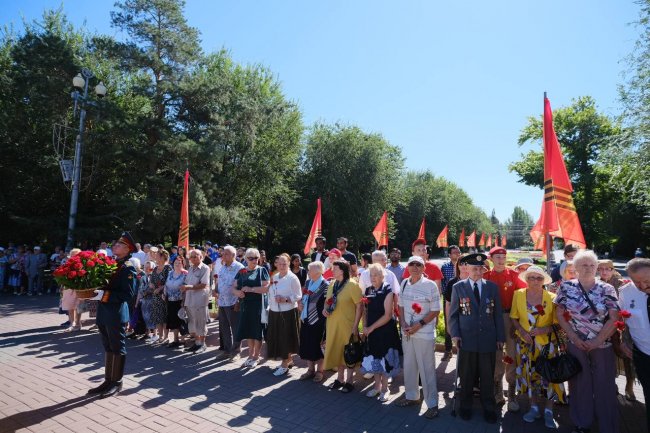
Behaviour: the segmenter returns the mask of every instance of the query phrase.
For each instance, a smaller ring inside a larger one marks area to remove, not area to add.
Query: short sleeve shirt
[[[218,271],[217,288],[219,296],[218,299],[218,305],[224,307],[229,307],[234,305],[238,298],[231,293],[232,286],[240,270],[244,269],[243,265],[237,261],[233,261],[230,266],[222,265]]]
[[[492,270],[484,274],[483,278],[496,284],[499,290],[503,311],[512,309],[512,302],[515,290],[527,287],[526,283],[519,278],[519,274],[515,271],[507,268],[503,272],[498,272]]]
[[[343,259],[350,263],[350,265],[355,265],[358,263],[357,258],[355,254],[349,251],[346,251],[342,256]]]
[[[185,292],[185,306],[190,307],[202,307],[208,305],[209,298],[210,268],[205,264],[201,262],[198,267],[191,266],[185,278],[186,285],[206,284],[205,288],[201,290],[189,290]]]
[[[620,308],[628,311],[632,314],[629,318],[625,319],[625,323],[630,332],[634,345],[646,355],[650,355],[650,321],[648,307],[648,294],[639,290],[632,282],[630,282],[621,287],[619,291],[619,304]]]
[[[558,305],[563,306],[570,316],[569,324],[580,338],[584,341],[595,339],[602,329],[607,317],[608,311],[613,309],[619,310],[617,295],[614,287],[601,281],[597,281],[594,287],[586,293],[598,312],[594,312],[585,298],[585,294],[577,280],[570,280],[562,283],[554,301]],[[612,343],[606,342],[600,347],[608,347]]]
[[[432,311],[441,311],[440,294],[435,282],[423,276],[416,284],[411,284],[410,280],[404,281],[400,296],[397,304],[404,309],[404,319],[407,324],[413,324],[417,323]],[[435,328],[436,322],[434,319],[409,338],[435,340]],[[421,310],[419,314],[414,311],[413,304],[420,304]]]

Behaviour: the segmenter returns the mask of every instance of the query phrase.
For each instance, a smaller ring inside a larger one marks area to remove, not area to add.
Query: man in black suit
[[[498,287],[494,283],[482,279],[483,269],[487,256],[479,253],[469,255],[460,259],[460,265],[469,266],[469,278],[456,283],[453,287],[448,323],[452,340],[459,350],[458,363],[458,373],[460,380],[460,417],[467,420],[471,418],[472,390],[477,373],[480,381],[480,397],[484,412],[485,421],[496,424],[497,418],[494,391],[494,375],[497,350],[502,350],[505,340],[505,333]]]

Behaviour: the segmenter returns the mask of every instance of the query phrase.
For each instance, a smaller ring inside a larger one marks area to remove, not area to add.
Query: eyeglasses
[[[259,257],[246,257],[246,260],[251,261],[255,260],[259,260]]]
[[[420,263],[416,262],[411,262],[413,263],[409,263],[408,266],[413,266],[420,267],[424,266]]]
[[[529,276],[525,278],[528,280],[544,281],[544,277],[540,276]]]

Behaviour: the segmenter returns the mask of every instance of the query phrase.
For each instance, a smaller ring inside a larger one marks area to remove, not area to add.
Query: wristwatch
[[[419,321],[420,325],[424,327],[425,326],[427,325],[427,321],[426,323],[423,319]]]

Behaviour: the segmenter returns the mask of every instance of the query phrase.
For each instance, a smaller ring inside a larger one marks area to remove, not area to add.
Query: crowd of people
[[[189,249],[137,244],[127,263],[136,270],[136,292],[129,304],[127,338],[143,338],[149,343],[192,353],[205,353],[210,310],[217,310],[219,341],[217,360],[226,361],[241,357],[244,368],[256,368],[262,356],[262,341],[266,342],[265,358],[280,361],[272,374],[279,377],[289,373],[296,355],[307,362],[307,369],[298,379],[321,383],[327,370],[337,370],[329,389],[347,393],[354,391],[356,370],[375,383],[365,395],[385,403],[390,397],[389,383],[397,374],[403,374],[405,393],[396,406],[426,405],[425,418],[439,416],[435,355],[437,322],[442,314],[445,325],[444,363],[457,356],[457,403],[461,419],[470,419],[474,392],[478,393],[486,422],[496,423],[498,406],[505,403],[509,412],[520,412],[520,396],[526,395],[531,404],[522,419],[531,423],[541,419],[548,429],[559,428],[553,413],[554,404],[569,404],[575,433],[587,433],[597,420],[600,431],[619,432],[616,374],[626,375],[625,399],[635,400],[633,381],[640,380],[646,399],[650,384],[650,259],[636,258],[627,263],[628,280],[620,276],[611,260],[601,260],[591,251],[565,246],[565,259],[548,274],[527,257],[508,267],[506,249],[495,246],[489,253],[462,254],[457,245],[447,248],[449,260],[440,268],[429,259],[430,250],[423,239],[416,240],[404,267],[400,250],[375,251],[358,261],[345,238],[338,238],[336,248],[326,249],[326,238],[320,237],[305,269],[301,255],[280,254],[269,264],[264,250],[207,244]],[[55,268],[80,250],[57,251],[48,258],[37,246],[30,250],[20,247],[3,251],[4,287],[16,294],[39,294],[52,288],[43,285],[45,268]],[[540,373],[536,360],[541,356],[552,358],[567,352],[578,361],[582,369],[565,383],[552,383]],[[80,330],[82,313],[96,311],[98,301],[76,299],[74,290],[62,289],[61,309],[69,313],[69,332]],[[350,360],[348,348],[362,346],[360,357]],[[98,251],[111,256],[110,246],[102,243]]]

